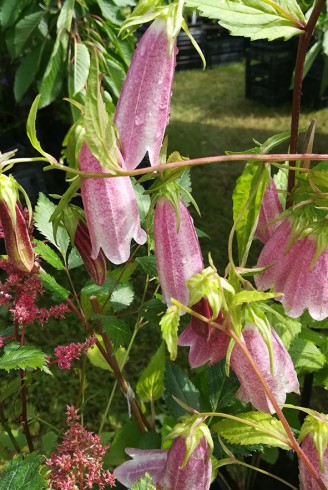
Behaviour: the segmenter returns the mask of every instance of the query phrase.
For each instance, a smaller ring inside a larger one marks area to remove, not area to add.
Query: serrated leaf
[[[242,419],[241,421],[226,419],[216,423],[212,428],[222,437],[231,443],[244,445],[253,444],[263,444],[288,450],[289,446],[278,438],[289,439],[282,424],[278,419],[267,413],[257,412],[246,412],[248,413],[237,414],[238,418]],[[256,426],[246,425],[243,421],[248,422]]]
[[[62,227],[58,227],[57,232],[56,239],[55,241],[53,230],[53,226],[50,220],[50,218],[55,211],[56,207],[44,194],[40,193],[38,201],[36,207],[35,206],[34,219],[35,227],[39,230],[41,234],[47,238],[56,248],[60,250],[61,254],[65,257],[69,243],[69,237],[67,231]]]
[[[247,304],[255,302],[264,301],[278,297],[278,293],[268,293],[256,291],[249,291],[245,290],[238,293],[234,296],[232,302],[232,306],[236,307],[242,304]]]
[[[16,102],[20,102],[25,93],[35,79],[39,68],[41,57],[43,52],[44,44],[40,43],[24,57],[20,65],[16,71],[15,75],[14,86],[14,93]]]
[[[25,489],[42,490],[49,488],[47,483],[40,473],[43,456],[33,454],[29,454],[24,457],[20,455],[5,465],[1,474],[0,485],[0,490],[27,490]]]
[[[129,343],[131,336],[130,328],[128,324],[116,317],[112,316],[106,316],[101,318],[104,326],[104,329],[109,336],[112,343],[114,351],[117,351],[120,346],[125,346]]]
[[[65,267],[63,263],[56,253],[50,246],[43,242],[35,239],[34,242],[35,245],[34,250],[35,253],[40,255],[42,259],[46,261],[49,264],[58,270],[65,270]]]
[[[154,401],[158,399],[163,395],[164,389],[164,383],[165,361],[166,361],[165,354],[165,347],[163,342],[158,350],[151,359],[147,367],[142,371],[136,386],[136,391],[139,398],[144,401]]]
[[[70,252],[69,254],[67,263],[69,271],[70,270],[79,267],[84,264],[81,256],[76,248],[77,247],[73,247]]]
[[[180,315],[179,310],[175,307],[170,307],[162,317],[161,316],[160,322],[162,337],[166,344],[168,350],[170,354],[170,359],[175,361],[177,354],[178,328],[180,320]]]
[[[135,294],[131,283],[125,283],[123,284],[119,283],[113,292],[111,299],[111,304],[114,312],[118,312],[124,310],[130,306],[134,299]]]
[[[199,411],[200,411],[200,392],[189,379],[186,373],[179,367],[171,361],[167,360],[164,378],[165,392],[165,398],[167,407],[171,415],[176,419],[177,419],[186,413],[185,409],[180,406],[173,398],[172,395],[183,402],[187,405]]]
[[[42,282],[43,287],[53,293],[53,297],[55,300],[62,301],[66,300],[67,298],[70,294],[71,293],[67,290],[57,282],[55,278],[46,272],[42,270],[41,269],[40,274],[40,275]]]
[[[32,369],[36,369],[38,368],[47,373],[51,374],[47,366],[46,354],[36,347],[24,345],[22,346],[14,342],[6,345],[4,351],[4,353],[0,359],[0,369],[4,369],[8,372],[11,370],[31,368]]]
[[[280,38],[288,39],[292,37],[303,33],[303,28],[306,23],[304,16],[296,0],[264,0],[260,2],[256,0],[186,0],[186,6],[198,9],[205,17],[219,20],[220,25],[228,29],[232,35],[249,37],[251,40],[264,39],[272,40]]]
[[[141,257],[137,257],[136,260],[141,266],[145,273],[153,277],[157,277],[157,270],[156,257],[154,256],[145,256]]]
[[[161,318],[164,314],[166,310],[166,305],[162,303],[163,302],[155,298],[144,303],[142,307],[140,312],[144,318],[148,320],[151,325],[158,326]]]
[[[228,406],[235,401],[235,395],[239,387],[239,381],[233,372],[230,372],[229,378],[226,374],[225,363],[225,358],[219,362],[212,365],[206,368],[207,389],[210,403],[213,411],[220,410],[223,408]]]
[[[75,42],[74,47],[74,54],[73,77],[73,96],[75,95],[83,89],[87,81],[88,76],[89,72],[90,62],[90,55],[86,45],[80,42]]]
[[[259,212],[264,194],[269,178],[268,170],[261,163],[249,161],[245,166],[241,176],[237,179],[236,186],[233,192],[233,214],[234,222],[237,222],[236,229],[238,248],[238,253],[241,267],[245,265],[250,247],[257,225]],[[256,192],[251,200],[250,197],[252,192]],[[255,186],[257,186],[257,190],[255,191]],[[247,201],[249,206],[246,207]]]
[[[140,217],[141,225],[143,228],[146,224],[146,219],[150,206],[151,200],[149,195],[145,194],[144,193],[145,190],[141,184],[139,184],[135,178],[132,178],[132,181],[138,207]]]
[[[148,473],[147,473],[143,476],[132,485],[131,490],[156,490],[156,488],[153,484],[153,481],[151,475]]]
[[[14,39],[15,55],[19,56],[26,45],[29,39],[37,28],[41,20],[45,13],[43,10],[41,10],[25,16],[16,24],[15,28]]]
[[[320,369],[325,365],[326,361],[325,357],[314,343],[299,337],[297,337],[292,344],[289,350],[289,352],[293,361],[295,368],[298,373],[311,372],[316,371]]]

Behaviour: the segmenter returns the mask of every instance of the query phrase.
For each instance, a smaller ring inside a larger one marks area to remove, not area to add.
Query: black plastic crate
[[[243,59],[243,52],[241,51],[238,51],[229,53],[214,54],[208,55],[208,52],[206,58],[208,67],[211,68],[222,65],[235,62],[241,62]]]
[[[293,65],[286,63],[282,63],[279,65],[246,61],[246,97],[263,103],[272,106],[277,105],[290,99],[290,83],[292,75]]]
[[[296,50],[297,46],[294,39],[289,40],[291,41],[270,41],[262,40],[249,42],[245,52],[246,56],[246,59],[255,60],[267,63],[274,64],[279,64],[283,62],[294,62],[296,58]]]
[[[218,39],[207,41],[206,46],[206,51],[208,56],[226,53],[239,52],[243,53],[244,49],[244,37],[236,37],[230,36]]]

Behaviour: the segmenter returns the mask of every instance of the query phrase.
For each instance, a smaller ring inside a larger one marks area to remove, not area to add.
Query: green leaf
[[[132,178],[132,182],[137,202],[140,217],[141,225],[143,228],[146,224],[146,218],[148,214],[150,206],[151,200],[149,195],[145,194],[144,195],[145,190],[142,185],[137,182],[135,178]]]
[[[158,326],[160,322],[161,317],[163,316],[166,311],[166,305],[162,303],[163,302],[155,298],[144,303],[142,307],[140,312],[143,317],[148,320],[150,324],[154,326]]]
[[[87,81],[88,76],[89,72],[90,62],[90,55],[86,45],[80,42],[74,42],[74,54],[73,77],[73,96],[74,96],[83,89]]]
[[[116,317],[112,316],[101,317],[103,322],[104,328],[107,334],[108,334],[113,345],[114,351],[116,351],[121,346],[125,346],[129,343],[131,336],[130,328],[128,324]]]
[[[231,443],[244,445],[253,444],[263,444],[288,450],[289,446],[275,437],[288,439],[287,435],[281,423],[278,419],[267,413],[257,412],[246,412],[248,413],[237,414],[238,418],[242,419],[241,421],[233,420],[227,418],[217,423],[212,427],[214,431],[218,432],[219,436],[222,437]],[[246,424],[242,421],[249,422],[255,425],[255,427]]]
[[[237,180],[236,186],[233,192],[233,216],[236,227],[236,231],[237,237],[239,258],[241,266],[245,265],[250,247],[257,225],[259,212],[266,187],[269,180],[269,176],[268,169],[258,162],[250,161],[245,166],[241,176]],[[251,193],[255,191],[254,198],[250,199]]]
[[[44,11],[40,10],[24,17],[16,24],[15,29],[14,37],[15,55],[19,56],[29,40],[33,33],[37,28],[39,24],[45,13]]]
[[[197,9],[206,17],[213,19],[218,19],[220,24],[231,32],[232,35],[243,36],[248,37],[252,40],[261,39],[267,39],[272,40],[280,38],[288,39],[292,37],[303,33],[303,28],[306,23],[304,16],[296,0],[264,0],[260,2],[256,0],[186,0],[186,6]]]
[[[145,273],[153,277],[157,277],[157,270],[156,257],[154,256],[145,256],[141,257],[137,257],[136,260],[141,266]]]
[[[121,283],[125,283],[129,281],[134,272],[138,265],[136,261],[126,262],[123,266],[119,267],[116,267],[108,273],[108,277],[110,277]]]
[[[40,43],[25,56],[22,61],[15,74],[14,87],[14,93],[16,102],[20,102],[22,98],[36,77],[37,73],[39,69],[41,57],[43,52],[44,44]]]
[[[70,270],[79,267],[82,265],[83,265],[83,261],[81,257],[81,256],[76,248],[77,247],[73,247],[70,252],[68,258],[68,262],[67,262],[69,271]]]
[[[52,203],[44,194],[40,193],[38,201],[35,210],[34,217],[35,225],[42,235],[46,237],[61,253],[65,258],[69,242],[69,237],[67,231],[62,227],[58,227],[57,232],[56,239],[55,241],[53,230],[53,226],[50,219],[56,208],[55,204]]]
[[[63,47],[62,37],[67,38],[68,34],[65,32],[58,36],[55,43],[41,82],[39,88],[40,94],[41,94],[39,107],[44,108],[56,99],[61,90],[65,71],[65,63],[67,54]]]
[[[36,116],[40,101],[40,95],[38,95],[33,102],[29,113],[27,122],[26,127],[27,135],[33,147],[41,154],[48,159],[49,163],[57,163],[55,159],[49,154],[45,152],[42,148],[38,139],[36,135]]]
[[[1,474],[0,485],[0,490],[27,490],[25,489],[42,490],[49,488],[47,483],[40,473],[43,456],[33,454],[29,454],[24,457],[20,455],[5,465]]]
[[[310,341],[304,339],[299,336],[295,339],[290,348],[289,352],[293,361],[295,368],[298,373],[305,373],[312,372],[316,371],[320,369],[325,365],[326,361],[325,357],[314,343]]]
[[[156,488],[153,484],[153,481],[151,475],[148,473],[147,473],[139,479],[132,485],[131,490],[156,490]]]
[[[130,306],[134,299],[134,291],[131,283],[127,283],[121,284],[120,282],[116,287],[112,294],[111,299],[111,304],[114,312],[118,312],[124,310]]]
[[[261,292],[257,291],[249,291],[245,290],[236,294],[233,298],[231,303],[233,307],[235,307],[241,305],[245,303],[247,304],[255,302],[264,301],[275,298],[280,295],[276,292],[272,293]]]
[[[70,292],[63,287],[58,283],[54,277],[42,270],[41,269],[40,274],[40,275],[42,282],[43,287],[53,293],[53,296],[54,300],[63,301],[65,301],[70,294]]]
[[[167,359],[164,379],[166,404],[169,411],[172,416],[177,419],[186,413],[185,409],[180,406],[172,397],[172,395],[194,409],[200,412],[200,392],[189,379],[183,370],[172,362]]]
[[[175,307],[170,307],[162,317],[160,321],[161,330],[163,339],[166,342],[167,348],[170,354],[170,359],[175,361],[177,354],[178,328],[180,320],[180,315],[179,310]]]
[[[12,26],[20,16],[22,10],[29,4],[30,0],[2,0],[0,3],[1,4],[0,13],[0,25],[5,28]]]
[[[158,399],[163,395],[164,389],[164,383],[165,361],[166,361],[165,354],[165,347],[163,342],[158,350],[151,359],[147,367],[142,371],[139,379],[136,386],[136,391],[139,398],[144,401],[154,401]]]
[[[114,96],[118,99],[126,76],[126,71],[122,64],[118,62],[115,58],[107,54],[106,57],[106,71],[109,76],[105,76],[105,80],[107,84],[111,89]]]
[[[12,380],[9,382],[4,386],[4,382],[3,384],[1,384],[0,398],[0,402],[4,401],[9,397],[20,392],[21,383],[20,378],[21,377],[16,377],[16,378]]]
[[[14,342],[6,344],[3,355],[0,359],[0,369],[4,369],[8,372],[13,369],[25,369],[27,368],[36,369],[38,368],[47,373],[51,374],[47,366],[46,354],[39,349],[35,347],[25,345],[21,346]]]
[[[65,270],[65,267],[63,263],[56,253],[50,246],[43,242],[35,239],[33,243],[35,244],[34,251],[35,253],[40,255],[42,259],[46,261],[49,264],[58,270]]]
[[[226,374],[225,365],[225,358],[219,362],[212,365],[206,368],[207,390],[210,403],[213,411],[219,410],[230,405],[235,401],[235,395],[239,387],[239,382],[236,376],[233,372],[230,372],[229,378]]]
[[[282,305],[277,304],[273,304],[268,307],[264,304],[265,312],[266,316],[269,322],[273,327],[276,331],[287,349],[289,349],[290,346],[295,337],[301,332],[302,324],[296,319],[291,318],[285,315]]]

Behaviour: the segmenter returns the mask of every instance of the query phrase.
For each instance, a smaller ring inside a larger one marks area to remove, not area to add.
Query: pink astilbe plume
[[[57,453],[53,453],[46,463],[51,469],[50,476],[50,481],[51,485],[54,490],[84,490],[94,488],[94,485],[98,485],[99,490],[105,489],[108,485],[111,487],[115,486],[115,477],[108,470],[103,470],[103,459],[108,450],[109,446],[103,446],[99,436],[88,431],[78,422],[79,418],[78,411],[68,405],[67,410],[67,424],[69,428],[66,432],[62,443],[58,445]]]
[[[90,337],[84,341],[86,342],[80,343],[72,343],[66,346],[57,346],[54,350],[55,355],[58,363],[59,368],[63,370],[67,370],[71,369],[71,366],[74,359],[78,359],[83,352],[85,352],[94,345],[96,341],[96,337]]]

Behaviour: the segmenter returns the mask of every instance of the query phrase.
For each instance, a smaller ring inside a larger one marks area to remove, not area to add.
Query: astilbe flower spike
[[[286,348],[273,328],[271,328],[273,353],[273,372],[271,370],[269,350],[262,336],[254,324],[248,323],[242,333],[242,339],[253,358],[253,359],[279,405],[284,405],[286,398],[286,394],[292,392],[299,393],[299,384],[292,360]],[[231,367],[237,376],[241,386],[236,395],[237,398],[244,402],[250,402],[258,411],[274,413],[275,409],[265,392],[250,364],[249,361],[239,346],[235,344],[231,356]]]
[[[103,459],[107,452],[109,446],[103,446],[99,436],[88,431],[78,422],[79,418],[78,411],[68,405],[67,410],[67,424],[69,427],[64,436],[63,442],[57,446],[57,453],[53,453],[46,463],[51,469],[50,478],[51,487],[55,490],[80,490],[93,489],[95,484],[99,490],[104,490],[108,485],[111,487],[115,486],[115,477],[107,470],[103,470]]]
[[[114,117],[114,121],[120,137],[122,154],[127,167],[130,171],[137,166],[148,151],[151,166],[157,164],[160,151],[166,127],[168,123],[170,108],[170,102],[177,52],[175,40],[170,54],[167,33],[167,20],[163,18],[158,18],[150,26],[140,40],[136,49],[118,101]]]
[[[175,209],[167,198],[163,196],[157,202],[154,217],[154,230],[155,250],[159,280],[162,290],[162,298],[163,302],[170,306],[172,297],[183,304],[187,305],[189,300],[189,291],[186,285],[186,280],[203,269],[203,261],[199,243],[190,213],[182,200],[179,202],[180,225],[177,231],[177,229]]]
[[[175,439],[169,450],[146,450],[132,449],[128,448],[126,451],[133,459],[124,463],[114,470],[114,474],[118,481],[128,488],[147,472],[151,475],[154,483],[159,490],[207,490],[210,488],[212,467],[210,456],[210,447],[205,437],[201,438],[197,446],[191,454],[184,466],[184,462],[186,455],[186,439],[183,435]]]
[[[139,244],[145,244],[147,237],[146,233],[141,229],[138,208],[130,177],[121,176],[116,178],[99,179],[93,178],[84,179],[81,186],[81,191],[85,214],[91,240],[92,247],[91,258],[95,260],[102,249],[108,259],[115,264],[125,263],[129,258],[132,237]],[[94,156],[85,142],[81,149],[79,162],[80,169],[87,172],[94,172],[101,173],[105,171]]]

